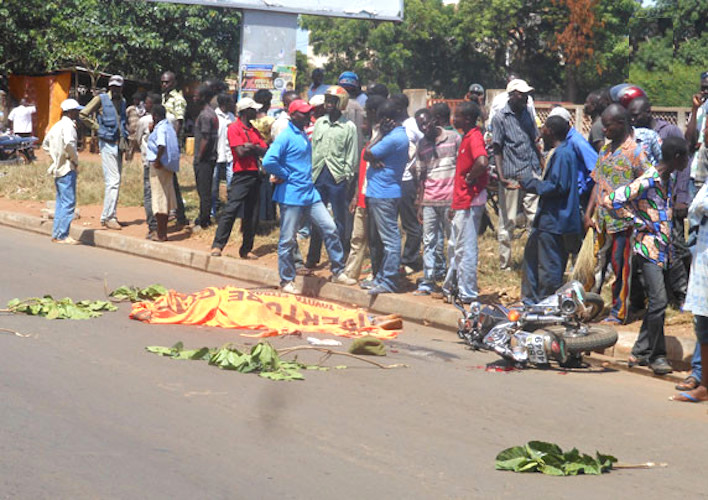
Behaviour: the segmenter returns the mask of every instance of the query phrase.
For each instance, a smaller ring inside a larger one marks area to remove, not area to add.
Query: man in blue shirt
[[[524,277],[522,283],[522,300],[527,304],[534,304],[552,294],[562,285],[564,272],[569,253],[566,243],[569,236],[582,234],[582,229],[577,182],[578,176],[576,159],[572,147],[566,139],[570,125],[562,117],[554,116],[548,118],[542,130],[543,138],[547,149],[551,149],[543,177],[539,179],[531,173],[520,180],[524,190],[539,195],[539,204],[532,231],[526,244],[524,256]]]
[[[382,293],[395,293],[398,288],[397,282],[401,257],[401,234],[398,226],[399,204],[401,196],[401,185],[403,173],[408,160],[409,141],[405,129],[401,124],[399,107],[392,101],[388,100],[379,107],[378,112],[380,139],[369,145],[363,153],[363,159],[371,163],[367,171],[366,202],[369,218],[369,241],[372,266],[373,283],[362,282],[362,286],[369,289],[369,294],[376,295]]]
[[[331,269],[335,278],[344,270],[344,258],[343,251],[335,223],[322,201],[312,179],[312,147],[303,129],[310,123],[311,106],[303,100],[297,98],[288,107],[290,120],[285,129],[279,134],[266,153],[263,159],[263,166],[277,184],[272,199],[280,204],[281,226],[278,247],[278,264],[282,290],[288,293],[301,294],[294,282],[296,275],[294,253],[297,247],[296,235],[302,219],[307,217],[320,229],[331,264]]]

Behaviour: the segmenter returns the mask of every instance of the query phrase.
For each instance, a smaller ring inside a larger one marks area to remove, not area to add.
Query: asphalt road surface
[[[128,319],[129,306],[121,303],[119,311],[88,321],[53,321],[21,315],[0,315],[0,327],[31,334],[27,339],[0,332],[0,498],[42,499],[125,498],[347,499],[486,498],[698,498],[705,495],[705,464],[708,459],[707,406],[667,402],[674,389],[669,383],[632,374],[591,369],[568,372],[532,369],[507,373],[487,372],[484,365],[497,360],[493,354],[467,352],[452,333],[408,324],[383,362],[409,364],[409,368],[382,370],[350,360],[334,359],[332,365],[346,363],[350,369],[305,373],[305,382],[274,382],[251,375],[221,371],[202,362],[170,360],[145,352],[144,346],[184,342],[186,347],[218,346],[230,341],[242,344],[254,342],[226,329],[149,325]],[[55,297],[104,299],[104,286],[161,284],[188,293],[212,285],[235,284],[232,280],[96,248],[55,246],[46,237],[0,227],[0,305],[11,299],[51,294]],[[596,450],[617,456],[623,463],[668,462],[668,468],[649,470],[618,470],[606,475],[562,478],[494,471],[494,458],[501,449],[533,440],[546,440],[592,453]],[[275,347],[305,343],[295,338],[274,338]]]

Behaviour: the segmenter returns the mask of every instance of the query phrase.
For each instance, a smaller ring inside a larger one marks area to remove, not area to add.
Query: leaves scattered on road
[[[582,454],[575,448],[568,452],[563,452],[561,448],[556,444],[538,441],[531,441],[526,445],[509,448],[499,453],[496,458],[495,466],[497,470],[520,472],[539,472],[550,475],[559,476],[570,476],[582,474],[599,475],[605,472],[609,472],[617,461],[615,457],[596,452],[595,458],[586,454]]]
[[[67,319],[80,320],[94,318],[101,316],[103,312],[112,311],[116,311],[117,307],[107,301],[99,301],[83,300],[76,302],[67,297],[57,300],[48,294],[43,297],[34,297],[21,300],[16,298],[11,300],[7,303],[7,312],[20,313],[44,317],[48,319]]]

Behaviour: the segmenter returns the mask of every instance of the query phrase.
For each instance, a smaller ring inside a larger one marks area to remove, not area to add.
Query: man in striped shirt
[[[498,238],[500,245],[500,266],[502,270],[511,270],[511,240],[519,210],[523,210],[527,220],[527,225],[531,225],[535,216],[539,196],[519,189],[519,181],[529,175],[540,176],[541,154],[536,144],[538,132],[535,122],[527,108],[527,104],[530,94],[534,89],[522,80],[516,79],[509,82],[506,91],[508,95],[508,103],[502,110],[495,114],[492,123],[493,143],[496,167],[499,180],[499,211]]]
[[[427,295],[434,291],[436,282],[445,278],[446,262],[444,251],[444,242],[450,233],[450,221],[447,215],[452,202],[455,173],[455,164],[461,140],[460,135],[455,131],[446,130],[436,125],[430,110],[425,108],[418,110],[415,114],[416,123],[423,136],[418,143],[415,163],[417,186],[417,215],[419,222],[423,224],[423,262],[424,276],[415,294],[420,295]]]

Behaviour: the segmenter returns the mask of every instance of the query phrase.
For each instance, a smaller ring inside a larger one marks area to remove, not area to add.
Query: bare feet
[[[675,395],[671,396],[669,399],[673,401],[686,402],[690,402],[695,403],[704,402],[708,401],[708,388],[700,384],[696,389],[689,391],[685,391]]]

